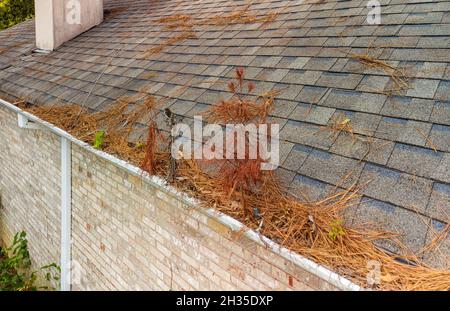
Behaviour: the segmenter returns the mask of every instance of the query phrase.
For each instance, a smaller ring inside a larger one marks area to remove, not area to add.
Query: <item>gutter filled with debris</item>
[[[149,94],[141,93],[134,97],[119,98],[107,111],[91,113],[79,105],[29,106],[25,108],[31,115],[12,105],[8,107],[26,115],[31,120],[48,120],[44,124],[57,134],[69,137],[77,144],[118,163],[114,155],[124,160],[121,165],[130,169],[137,175],[142,175],[137,166],[150,175],[163,176],[166,180],[150,178],[163,185],[169,183],[178,191],[197,199],[196,205],[205,207],[209,211],[219,211],[238,220],[253,231],[249,235],[260,241],[273,241],[295,253],[332,270],[351,281],[344,281],[346,289],[358,289],[356,284],[374,289],[389,290],[450,290],[450,271],[431,268],[424,264],[415,254],[391,255],[376,247],[375,241],[386,240],[402,247],[395,234],[387,232],[379,232],[362,227],[354,228],[347,226],[343,221],[343,212],[359,202],[358,188],[353,186],[319,202],[301,202],[293,195],[285,191],[273,174],[254,170],[253,162],[247,161],[236,163],[224,170],[220,169],[224,163],[207,163],[220,176],[205,172],[205,164],[192,160],[173,160],[167,146],[169,139],[157,130],[156,121],[158,102]],[[236,94],[231,100],[219,102],[206,113],[209,118],[220,122],[231,115],[241,121],[264,121],[273,105],[274,95],[259,96],[259,103]],[[130,143],[130,134],[135,123],[149,115],[147,143]],[[368,285],[367,278],[372,272],[371,262],[377,262],[380,267],[380,281]],[[94,145],[100,130],[105,134],[98,147],[107,153],[95,150],[89,145]],[[243,84],[243,73],[237,72],[238,84]],[[69,134],[56,127],[64,128]],[[336,274],[333,279],[341,280]],[[169,177],[166,172],[173,172]]]
[[[227,227],[233,232],[239,232],[254,242],[270,249],[271,251],[292,262],[306,271],[321,278],[341,290],[354,291],[362,290],[361,287],[325,267],[287,249],[276,243],[254,230],[250,229],[240,222],[227,215],[212,208],[205,208],[203,203],[184,192],[180,191],[171,185],[165,180],[157,176],[152,175],[138,167],[131,164],[103,151],[94,148],[89,144],[80,140],[63,130],[21,109],[15,105],[4,100],[0,99],[0,105],[17,114],[18,120],[18,126],[22,128],[46,130],[51,132],[60,137],[65,139],[102,159],[131,174],[144,180],[161,191],[171,196],[210,218],[214,219]]]

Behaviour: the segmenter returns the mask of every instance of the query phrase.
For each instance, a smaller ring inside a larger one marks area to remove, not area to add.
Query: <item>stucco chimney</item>
[[[45,50],[54,50],[65,42],[70,40],[75,37],[93,27],[99,24],[103,21],[103,0],[35,0],[36,45],[38,49]]]

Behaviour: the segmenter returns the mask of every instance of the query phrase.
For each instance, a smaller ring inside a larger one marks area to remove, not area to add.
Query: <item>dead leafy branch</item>
[[[158,136],[156,122],[152,121],[149,126],[149,130],[147,138],[145,153],[145,156],[143,160],[141,165],[141,169],[153,175],[155,174],[156,164],[156,155],[157,149],[156,151],[157,143],[157,134]]]
[[[269,182],[274,182],[274,178],[272,171],[264,171],[260,168],[265,162],[259,151],[254,155],[250,154],[251,145],[255,143],[257,148],[260,143],[260,137],[258,133],[246,133],[245,140],[245,151],[244,158],[239,158],[236,143],[238,133],[227,133],[233,136],[234,146],[225,145],[221,154],[226,155],[229,147],[234,151],[232,159],[227,159],[219,160],[219,163],[212,163],[220,168],[216,177],[230,197],[237,190],[241,195],[241,203],[248,216],[250,213],[246,197],[247,189],[264,186]],[[254,83],[245,81],[245,74],[243,68],[237,68],[235,72],[235,79],[228,84],[229,91],[234,95],[228,100],[223,100],[209,109],[206,113],[208,120],[213,123],[228,124],[240,124],[244,125],[251,124],[255,125],[255,130],[260,125],[268,123],[268,116],[273,108],[274,100],[274,95],[266,95],[256,98],[249,95],[255,88]]]

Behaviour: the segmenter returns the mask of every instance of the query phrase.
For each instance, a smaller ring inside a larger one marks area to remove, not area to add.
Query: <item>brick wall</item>
[[[60,253],[60,142],[58,136],[48,132],[19,129],[17,125],[17,115],[0,106],[0,241],[9,245],[12,241],[14,234],[23,230],[27,232],[30,254],[34,268],[53,263],[59,263]]]
[[[337,289],[333,285],[302,268],[297,261],[288,259],[228,224],[220,216],[189,202],[148,178],[143,178],[101,157],[83,147],[72,144],[72,249],[74,290],[266,290],[270,289],[283,290]],[[60,144],[57,136],[48,132],[19,129],[16,124],[16,115],[0,107],[0,143],[2,147],[0,154],[0,186],[3,207],[0,212],[1,237],[6,241],[10,239],[12,233],[22,229],[28,231],[32,256],[38,264],[51,261],[59,262],[59,152]]]

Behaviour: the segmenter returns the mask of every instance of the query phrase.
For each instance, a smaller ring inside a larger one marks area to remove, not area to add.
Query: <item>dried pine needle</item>
[[[405,72],[400,68],[398,68],[384,61],[380,60],[373,56],[370,56],[368,53],[364,54],[349,53],[350,58],[354,59],[365,65],[369,67],[378,69],[382,71],[389,76],[393,84],[393,88],[387,91],[386,95],[390,96],[393,94],[399,94],[403,91],[409,89],[409,83],[408,78]]]
[[[270,12],[261,16],[259,16],[249,13],[249,8],[251,4],[247,4],[243,9],[223,15],[215,15],[210,17],[199,19],[194,19],[191,15],[181,14],[176,14],[158,19],[157,22],[164,25],[166,30],[178,30],[182,33],[178,33],[173,37],[165,40],[148,50],[143,56],[143,58],[148,58],[153,55],[160,53],[167,47],[186,40],[189,39],[197,39],[195,28],[202,26],[222,26],[238,24],[247,24],[260,23],[264,25],[271,22],[275,21],[278,15],[276,12]]]

